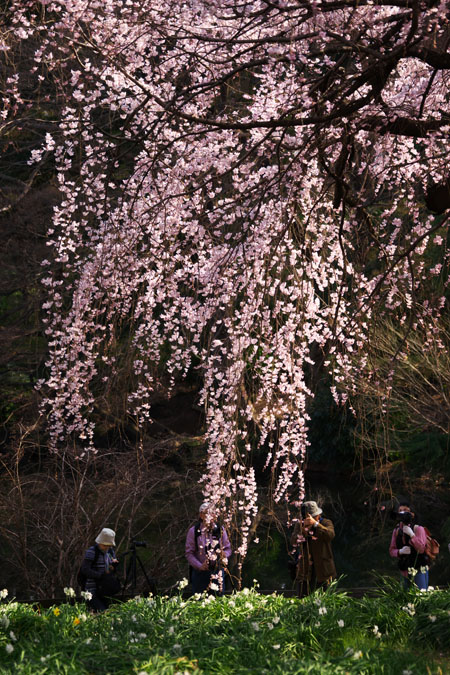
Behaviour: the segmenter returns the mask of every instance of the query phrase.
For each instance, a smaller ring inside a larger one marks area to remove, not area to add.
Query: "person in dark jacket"
[[[99,592],[98,583],[103,576],[114,572],[114,568],[118,561],[116,558],[114,549],[115,545],[115,532],[108,528],[103,528],[95,540],[95,545],[87,549],[81,568],[81,572],[86,578],[85,591],[90,593],[92,597],[88,601],[88,606],[96,612],[105,611],[109,605],[109,599],[105,597]]]
[[[335,536],[334,527],[332,521],[323,517],[322,510],[315,501],[307,501],[302,504],[302,517],[296,524],[291,540],[297,559],[296,580],[298,584],[298,596],[303,598],[318,587],[327,587],[336,576],[336,572],[331,543]]]

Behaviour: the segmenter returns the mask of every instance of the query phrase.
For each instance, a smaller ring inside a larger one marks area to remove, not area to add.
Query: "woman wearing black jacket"
[[[81,568],[81,574],[86,578],[85,587],[85,591],[90,593],[92,597],[88,601],[88,606],[96,612],[103,611],[109,607],[109,598],[102,594],[100,586],[100,582],[107,575],[114,573],[115,566],[118,562],[115,556],[115,532],[108,528],[103,528],[95,540],[95,545],[87,549]]]

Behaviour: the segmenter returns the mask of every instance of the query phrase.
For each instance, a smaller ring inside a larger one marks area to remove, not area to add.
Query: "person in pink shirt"
[[[389,551],[391,556],[398,559],[398,565],[400,572],[404,579],[404,585],[407,589],[413,581],[419,589],[428,589],[428,559],[425,553],[426,539],[426,533],[424,528],[415,522],[415,515],[408,503],[403,502],[399,504],[398,509],[393,515],[397,520],[397,524],[393,531]]]
[[[206,501],[199,508],[199,521],[189,529],[186,537],[185,554],[190,567],[190,579],[193,593],[200,593],[206,590],[213,590],[216,585],[219,594],[223,593],[225,581],[224,569],[232,552],[232,548],[226,530],[215,521],[215,515]]]

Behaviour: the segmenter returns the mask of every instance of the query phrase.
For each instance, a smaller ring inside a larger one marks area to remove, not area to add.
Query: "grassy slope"
[[[185,601],[181,597],[136,599],[113,607],[104,615],[90,616],[83,606],[66,604],[40,613],[29,605],[5,604],[0,608],[0,673],[115,673],[351,673],[449,673],[448,631],[450,622],[450,591],[437,591],[424,594],[400,591],[397,586],[389,586],[376,598],[353,599],[342,593],[333,592],[317,594],[302,601],[274,595],[265,596],[248,589],[227,598],[204,597]]]

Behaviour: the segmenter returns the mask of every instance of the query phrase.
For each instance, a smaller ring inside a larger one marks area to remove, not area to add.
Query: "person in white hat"
[[[95,539],[95,544],[87,549],[80,571],[81,576],[84,580],[84,590],[90,593],[92,597],[88,601],[88,605],[93,611],[98,612],[103,611],[109,607],[110,599],[103,594],[100,581],[104,579],[106,575],[111,575],[108,579],[111,583],[108,584],[110,596],[114,593],[114,586],[120,591],[120,585],[116,578],[113,579],[115,566],[118,562],[115,553],[115,532],[109,528],[103,528]]]
[[[336,576],[336,572],[331,542],[335,536],[334,526],[331,520],[324,518],[322,510],[315,501],[307,501],[302,504],[301,511],[301,516],[296,525],[291,540],[291,544],[294,548],[297,561],[296,574],[296,580],[298,584],[298,596],[303,598],[318,587],[327,587]]]
[[[215,515],[208,502],[203,502],[199,508],[199,521],[189,529],[186,538],[185,553],[189,566],[189,574],[193,593],[200,593],[206,590],[214,590],[214,586],[217,586],[218,594],[223,594],[225,582],[224,568],[226,568],[232,552],[232,548],[226,530],[216,522]]]

